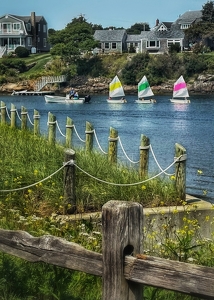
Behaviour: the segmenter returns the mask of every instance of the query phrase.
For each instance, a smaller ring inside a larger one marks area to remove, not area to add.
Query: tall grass
[[[0,188],[0,227],[5,229],[24,230],[35,236],[49,234],[64,238],[69,241],[77,243],[92,251],[101,252],[102,243],[101,224],[99,219],[77,221],[73,223],[59,215],[62,214],[65,204],[63,198],[63,169],[46,181],[39,182],[62,167],[64,158],[64,148],[60,145],[50,145],[44,137],[36,137],[29,131],[23,131],[11,128],[7,125],[0,125],[0,167],[1,171]],[[76,164],[89,174],[83,173],[80,169],[76,169],[76,182],[77,210],[81,212],[101,209],[102,205],[109,200],[116,200],[137,201],[144,206],[154,206],[175,204],[177,200],[172,181],[163,179],[157,179],[136,185],[130,186],[116,186],[109,183],[118,183],[122,184],[140,182],[138,172],[123,165],[111,165],[106,157],[97,153],[86,154],[84,150],[76,149]],[[68,270],[42,263],[35,265],[14,257],[0,253],[0,299],[23,300],[52,300],[56,299],[63,300],[71,299],[76,300],[101,300],[101,278],[79,272]],[[146,253],[167,258],[176,259],[180,256],[183,261],[212,266],[214,265],[213,253],[214,249],[213,242],[208,240],[198,241],[197,231],[197,224],[186,219],[184,227],[177,231],[177,239],[173,241],[169,238],[169,230],[175,230],[163,216],[163,224],[160,224],[160,231],[163,237],[161,245],[155,239],[156,231],[150,238],[145,230],[144,235],[148,237],[144,246]],[[147,287],[144,290],[144,299],[154,299],[159,300],[164,299],[179,299],[192,300],[197,298],[155,288]],[[192,248],[192,242],[197,240],[197,245]],[[102,179],[105,183],[96,180],[96,178]],[[35,186],[27,187],[37,182]],[[28,187],[17,191],[15,189]]]

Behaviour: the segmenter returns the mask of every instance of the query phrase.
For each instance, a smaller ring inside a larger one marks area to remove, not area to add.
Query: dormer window
[[[21,24],[19,23],[13,23],[13,31],[19,31],[21,28]]]
[[[27,23],[26,26],[27,31],[31,31],[31,24],[29,23]]]
[[[179,28],[184,29],[188,29],[190,26],[190,24],[181,24],[181,27]]]

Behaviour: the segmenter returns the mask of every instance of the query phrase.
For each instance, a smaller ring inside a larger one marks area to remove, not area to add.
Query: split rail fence
[[[143,300],[143,285],[147,285],[183,293],[203,299],[214,299],[214,268],[207,267],[144,255],[142,247],[143,210],[142,206],[138,203],[118,201],[109,201],[103,206],[102,213],[102,254],[88,250],[77,244],[52,236],[34,237],[23,231],[12,231],[0,229],[0,251],[10,254],[34,263],[39,262],[43,262],[64,268],[75,270],[102,277],[102,300]]]

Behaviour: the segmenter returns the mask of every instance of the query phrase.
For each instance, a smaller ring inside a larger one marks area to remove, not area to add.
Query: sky
[[[65,28],[67,24],[71,22],[73,18],[83,15],[89,23],[101,25],[105,28],[111,26],[128,28],[137,23],[141,23],[145,22],[149,24],[150,28],[154,27],[157,19],[161,22],[173,22],[181,15],[187,11],[201,10],[203,5],[209,1],[207,0],[146,0],[76,0],[17,0],[0,1],[0,16],[7,14],[11,14],[23,16],[29,16],[33,11],[38,16],[44,16],[48,24],[48,28],[52,28],[58,30]]]

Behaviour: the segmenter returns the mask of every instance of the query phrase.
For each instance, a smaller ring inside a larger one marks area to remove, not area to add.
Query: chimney
[[[159,19],[156,19],[156,26],[160,25],[159,24]]]
[[[32,35],[32,46],[35,47],[36,47],[36,21],[35,12],[31,12],[31,19]]]

